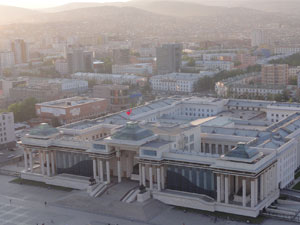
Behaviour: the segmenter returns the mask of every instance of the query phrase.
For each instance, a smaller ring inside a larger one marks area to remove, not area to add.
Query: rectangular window
[[[106,149],[106,145],[100,144],[93,144],[93,148],[96,149],[101,150],[105,150]]]
[[[157,156],[157,152],[153,150],[149,150],[143,149],[145,150],[142,150],[143,155],[156,157]]]
[[[193,142],[194,140],[194,134],[190,135],[190,142]]]

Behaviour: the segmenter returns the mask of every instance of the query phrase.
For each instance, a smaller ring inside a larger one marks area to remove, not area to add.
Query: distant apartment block
[[[205,76],[212,76],[216,73],[210,72],[203,72],[198,74],[180,73],[174,73],[154,76],[150,78],[150,83],[152,88],[154,92],[159,92],[178,93],[192,93],[194,90],[194,86],[197,81],[201,78]]]
[[[157,67],[158,74],[164,74],[176,72],[179,72],[182,62],[182,51],[183,47],[182,44],[165,44],[160,47],[156,48],[157,66]]]
[[[121,65],[125,65],[130,63],[130,49],[114,49],[113,52],[113,64]]]
[[[274,54],[293,54],[300,53],[300,47],[278,47],[274,48]]]
[[[270,40],[269,35],[267,30],[261,29],[257,29],[253,31],[251,35],[251,46],[254,47],[258,47],[264,45],[266,45],[270,43]]]
[[[233,69],[234,68],[234,64],[233,62],[223,61],[196,61],[196,65],[197,67],[201,67],[205,70],[217,70],[221,71],[225,70],[228,71]]]
[[[90,98],[78,97],[69,98],[53,101],[36,104],[36,112],[38,117],[45,121],[56,119],[58,120],[59,124],[66,124],[74,122],[81,120],[95,118],[103,115],[107,113],[108,105],[108,100],[101,98]]]
[[[129,86],[123,85],[95,85],[93,89],[93,97],[98,98],[104,98],[108,100],[108,107],[110,112],[118,112],[126,109],[130,107],[129,100]]]
[[[29,59],[29,53],[28,44],[22,39],[17,39],[11,42],[11,50],[14,54],[15,62],[17,64],[27,63]]]
[[[55,65],[55,70],[61,75],[67,75],[69,72],[68,62],[66,60],[58,59],[60,60],[56,60]]]
[[[153,72],[153,65],[150,63],[139,63],[141,64],[136,64],[118,65],[113,65],[112,68],[112,73],[115,74],[127,74],[144,75],[151,75]]]
[[[0,70],[3,69],[1,70],[13,67],[15,63],[14,53],[11,51],[7,51],[3,52],[0,52]]]
[[[99,84],[105,83],[120,84],[127,84],[138,85],[143,86],[146,82],[146,78],[141,77],[136,75],[131,75],[111,74],[91,73],[76,73],[72,75],[73,80],[74,79],[90,80],[94,80]]]
[[[0,116],[0,150],[4,148],[10,148],[15,146],[16,142],[15,130],[14,125],[14,116],[12,112],[8,112],[10,113],[1,113]]]
[[[262,82],[263,84],[280,85],[287,85],[288,83],[288,65],[286,64],[269,64],[267,65],[263,65],[261,75],[262,73]]]
[[[85,51],[81,48],[75,48],[71,49],[68,49],[67,55],[68,71],[69,73],[82,72],[92,72],[93,70],[93,53],[88,51]]]

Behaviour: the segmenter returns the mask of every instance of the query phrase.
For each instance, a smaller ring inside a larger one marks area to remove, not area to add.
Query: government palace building
[[[294,179],[295,171],[300,166],[300,104],[292,103],[279,103],[270,101],[240,100],[175,96],[156,100],[132,109],[131,114],[124,111],[91,120],[85,120],[54,128],[45,123],[33,129],[23,138],[25,168],[21,174],[22,178],[86,191],[91,196],[96,197],[109,188],[112,183],[121,183],[125,180],[133,180],[139,186],[145,186],[149,198],[154,198],[166,204],[214,212],[216,211],[254,217],[280,197],[280,190],[290,186]],[[131,199],[139,199],[139,188],[132,193]]]

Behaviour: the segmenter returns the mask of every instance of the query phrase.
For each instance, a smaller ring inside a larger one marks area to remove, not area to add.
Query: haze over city
[[[226,224],[297,225],[300,221],[300,0],[98,0],[0,1],[0,225],[202,225]]]

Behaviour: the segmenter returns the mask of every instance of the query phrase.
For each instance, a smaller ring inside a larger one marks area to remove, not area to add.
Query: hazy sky
[[[101,3],[106,2],[124,2],[129,0],[0,0],[0,5],[6,5],[22,7],[29,8],[41,8],[52,7],[65,4],[72,2],[97,2]]]

